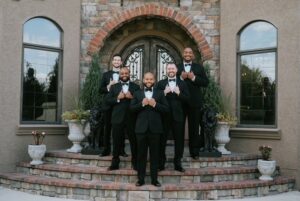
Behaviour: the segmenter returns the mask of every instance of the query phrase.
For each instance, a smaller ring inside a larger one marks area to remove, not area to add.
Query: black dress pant
[[[160,138],[160,134],[157,133],[155,134],[148,131],[145,133],[137,133],[136,138],[137,136],[137,160],[138,180],[143,182],[146,174],[146,170],[147,158],[148,149],[149,147],[150,155],[150,171],[151,179],[152,183],[157,181],[158,169],[159,149]]]
[[[202,112],[201,108],[190,107],[186,107],[184,111],[185,118],[187,115],[188,121],[188,126],[189,146],[189,151],[191,156],[199,156],[199,154],[200,148],[204,146],[204,140],[203,129],[201,129],[201,134],[200,136],[199,130],[199,126],[203,127],[202,126]]]
[[[136,137],[134,131],[133,125],[131,121],[127,121],[119,124],[113,124],[112,126],[113,146],[113,156],[112,165],[116,164],[114,163],[119,163],[119,157],[121,154],[124,148],[123,146],[124,142],[124,138],[125,138],[124,134],[126,133],[128,137],[130,145],[131,151],[131,157],[132,157],[131,161],[133,166],[136,166],[137,152],[137,146]]]
[[[111,120],[112,110],[110,109],[104,112],[104,134],[103,139],[104,151],[109,152],[111,151],[111,133],[112,127]],[[125,142],[124,133],[123,135],[123,140],[121,140],[121,150],[122,152],[125,148]]]
[[[111,116],[112,110],[108,110],[104,112],[104,134],[103,138],[104,144],[104,149],[105,151],[109,151],[110,153],[111,147],[111,139],[110,141],[111,135]]]
[[[175,146],[174,147],[174,161],[173,161],[175,166],[180,166],[181,164],[181,160],[183,156],[184,148],[184,122],[179,122],[172,120],[167,120],[165,123],[165,132],[161,135],[160,146],[160,160],[159,164],[160,168],[163,168],[165,164],[166,158],[165,150],[166,146],[166,142],[167,142],[170,131],[173,137]]]

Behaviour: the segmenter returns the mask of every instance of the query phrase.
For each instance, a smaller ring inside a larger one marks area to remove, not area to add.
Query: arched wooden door
[[[131,73],[131,80],[136,81],[141,81],[144,73],[147,72],[151,72],[155,75],[157,80],[163,79],[166,75],[166,63],[171,62],[179,63],[181,59],[180,55],[177,49],[173,47],[170,43],[164,40],[159,38],[149,37],[145,37],[137,40],[127,45],[121,52],[123,58],[125,58],[124,65],[130,67]]]

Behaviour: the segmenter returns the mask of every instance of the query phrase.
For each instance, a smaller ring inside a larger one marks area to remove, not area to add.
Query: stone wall
[[[82,0],[81,13],[81,70],[80,75],[82,83],[87,73],[91,58],[89,54],[97,53],[101,52],[106,43],[110,40],[113,34],[119,31],[120,27],[125,26],[132,21],[136,19],[148,19],[157,18],[178,27],[186,33],[190,41],[186,43],[183,40],[183,46],[189,45],[192,41],[196,46],[196,48],[202,56],[202,60],[208,61],[213,69],[217,70],[219,65],[219,60],[220,50],[219,46],[220,40],[219,28],[220,22],[220,4],[219,0],[183,0],[179,1],[175,0],[124,0]],[[111,51],[105,55],[103,66],[109,66],[109,59],[111,56]]]

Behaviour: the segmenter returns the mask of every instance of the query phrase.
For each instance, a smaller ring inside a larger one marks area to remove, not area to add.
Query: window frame
[[[61,124],[62,104],[62,94],[63,62],[63,38],[64,34],[63,30],[56,22],[51,19],[47,17],[41,16],[37,16],[26,20],[23,24],[22,29],[22,49],[21,76],[21,87],[20,106],[21,104],[20,111],[20,121],[19,121],[21,125],[34,124],[38,125],[47,124]],[[57,87],[58,85],[57,94],[57,108],[56,106],[57,111],[56,118],[57,120],[52,122],[46,121],[23,121],[23,94],[24,72],[24,53],[26,48],[28,49],[45,51],[50,52],[54,52],[58,53],[59,62],[58,65],[58,80]],[[45,19],[54,24],[60,33],[60,47],[56,47],[52,46],[35,44],[29,43],[24,42],[24,28],[25,24],[31,20],[35,20],[33,19]]]
[[[270,129],[277,128],[278,126],[278,28],[273,24],[268,21],[262,20],[256,20],[248,23],[241,28],[237,34],[237,45],[236,49],[237,75],[237,94],[236,98],[237,108],[237,116],[238,120],[237,127],[244,128],[263,128]],[[247,55],[259,54],[263,54],[265,53],[274,53],[275,55],[275,81],[276,85],[275,90],[275,113],[274,124],[272,125],[246,124],[241,124],[240,122],[241,110],[240,112],[241,102],[241,57]],[[249,26],[253,24],[258,22],[264,22],[269,24],[273,26],[276,30],[276,46],[273,47],[261,48],[245,50],[240,50],[241,35],[244,30]]]

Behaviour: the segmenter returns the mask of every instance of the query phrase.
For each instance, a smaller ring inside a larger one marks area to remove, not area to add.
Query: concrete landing
[[[85,201],[83,200],[66,199],[35,195],[31,194],[12,190],[6,188],[0,187],[0,201]],[[289,192],[271,196],[261,197],[239,199],[235,199],[227,200],[225,201],[299,201],[300,199],[300,192],[298,191],[291,191],[293,192]]]

